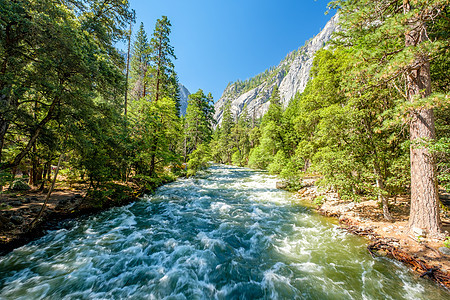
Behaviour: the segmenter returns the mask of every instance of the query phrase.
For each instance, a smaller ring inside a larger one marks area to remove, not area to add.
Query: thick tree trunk
[[[441,232],[441,223],[439,215],[438,194],[434,159],[428,148],[427,143],[435,139],[435,135],[434,114],[432,109],[426,108],[418,108],[411,111],[410,135],[411,144],[410,149],[411,173],[411,205],[409,223],[410,231],[414,228],[418,228],[426,230],[429,236],[440,236]],[[431,82],[429,58],[425,55],[419,55],[411,66],[406,79],[409,100],[413,102],[418,98],[423,98],[431,95]],[[414,47],[427,40],[426,25],[421,19],[416,20],[412,19],[409,24],[410,30],[405,33],[405,45],[408,47]],[[405,13],[409,12],[411,8],[408,0],[404,0],[404,9]]]
[[[434,115],[432,109],[420,109],[412,111],[412,118],[410,126],[410,135],[411,145],[410,149],[411,171],[411,204],[409,226],[411,229],[415,227],[425,229],[430,236],[439,236],[441,224],[439,213],[438,196],[435,167],[433,155],[429,151],[426,145],[419,144],[424,141],[435,139],[434,124]]]

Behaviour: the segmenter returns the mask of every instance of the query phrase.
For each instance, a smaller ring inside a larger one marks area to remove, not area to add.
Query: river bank
[[[390,199],[391,207],[391,212],[394,222],[384,221],[382,209],[377,201],[371,200],[356,202],[340,200],[338,194],[328,191],[322,190],[318,187],[310,184],[296,192],[296,197],[302,201],[307,201],[322,215],[337,218],[342,229],[356,235],[362,236],[368,239],[368,249],[373,255],[384,256],[400,261],[412,268],[414,272],[423,277],[427,277],[450,290],[450,248],[446,247],[443,240],[439,240],[428,238],[425,232],[417,231],[412,233],[408,231],[409,200],[407,196]],[[450,232],[450,212],[441,209],[441,218],[444,231]]]
[[[145,189],[139,187],[132,184],[110,184],[98,190],[90,190],[86,186],[80,185],[73,187],[64,186],[54,190],[41,217],[31,229],[30,225],[37,216],[43,205],[46,193],[33,189],[27,191],[0,193],[0,255],[4,255],[19,247],[45,235],[48,230],[57,229],[62,226],[62,221],[73,219],[97,213],[115,207],[127,205],[138,200],[144,194],[153,192],[158,187],[171,181],[167,180],[161,182],[156,183],[152,186],[147,185]]]

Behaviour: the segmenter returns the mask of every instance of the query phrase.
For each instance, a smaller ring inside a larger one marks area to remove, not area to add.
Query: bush
[[[10,190],[15,191],[27,191],[31,189],[31,187],[22,179],[16,179],[11,185],[9,188]]]

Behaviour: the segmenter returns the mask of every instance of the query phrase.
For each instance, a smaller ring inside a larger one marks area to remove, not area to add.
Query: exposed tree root
[[[440,269],[436,267],[432,267],[428,265],[425,261],[416,258],[408,254],[401,250],[397,247],[393,245],[391,240],[382,239],[378,239],[369,244],[367,248],[373,257],[377,254],[381,254],[388,257],[395,259],[411,267],[412,267],[413,271],[421,275],[419,277],[427,277],[434,281],[438,283],[445,288],[450,290],[450,274],[444,272]]]
[[[450,291],[450,274],[443,271],[439,268],[430,266],[424,261],[408,254],[400,249],[394,244],[398,244],[399,240],[394,238],[382,238],[371,229],[352,225],[344,226],[339,228],[347,231],[352,234],[369,238],[372,242],[366,247],[373,258],[380,256],[385,256],[399,261],[412,268],[414,272],[420,274],[420,277],[428,277]]]

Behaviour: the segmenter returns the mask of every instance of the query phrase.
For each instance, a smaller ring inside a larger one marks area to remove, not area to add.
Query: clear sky
[[[153,32],[156,20],[165,14],[172,23],[171,43],[174,47],[177,58],[174,63],[180,81],[192,93],[196,92],[200,87],[205,93],[212,92],[215,102],[219,99],[228,83],[239,79],[244,80],[252,77],[272,66],[276,66],[288,53],[303,46],[305,42],[320,32],[332,15],[325,15],[328,0],[174,0],[130,0],[131,6],[136,12],[136,23],[133,27],[134,34],[142,21],[149,38]],[[126,49],[124,45],[120,43],[119,48]]]

